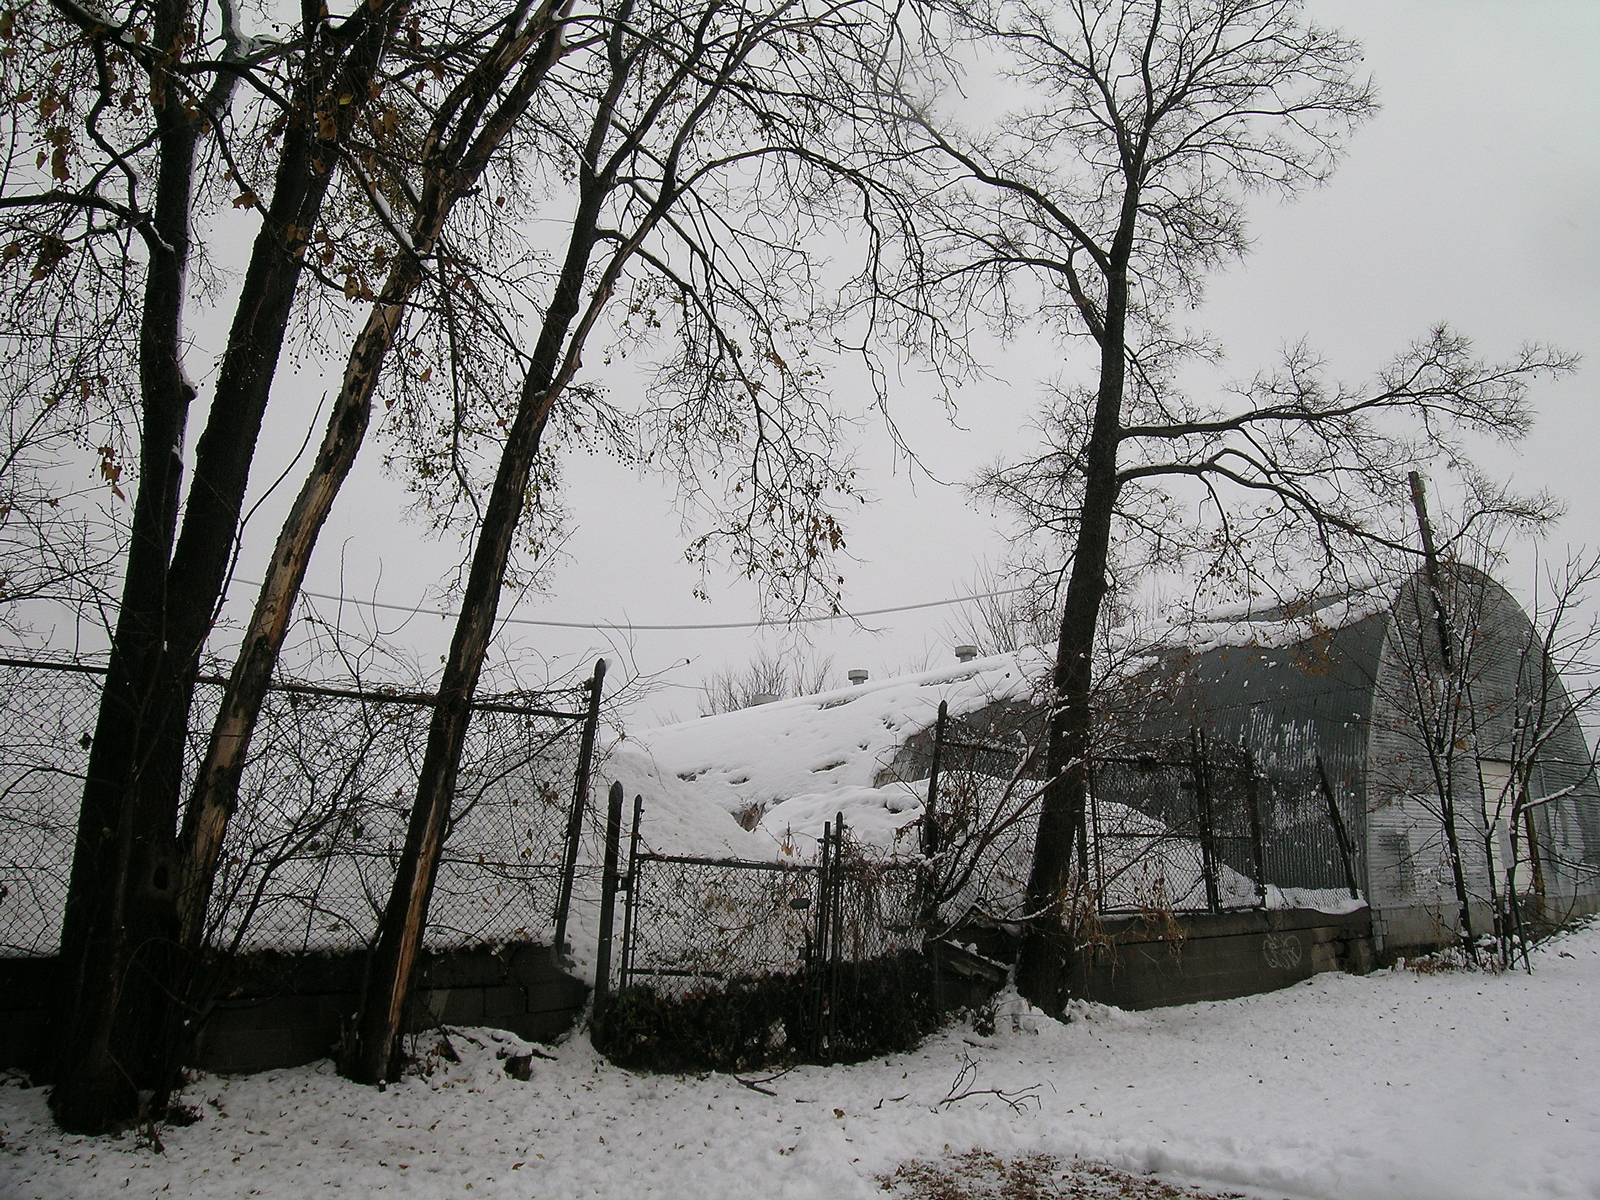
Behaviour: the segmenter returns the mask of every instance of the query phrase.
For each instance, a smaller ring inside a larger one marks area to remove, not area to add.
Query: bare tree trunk
[[[1118,489],[1117,461],[1126,373],[1127,258],[1131,250],[1135,203],[1132,190],[1106,279],[1107,301],[1104,323],[1099,333],[1101,362],[1094,420],[1087,454],[1085,492],[1072,569],[1065,599],[1053,677],[1053,699],[1046,758],[1047,777],[1027,894],[1028,923],[1020,953],[1017,980],[1019,990],[1035,1004],[1052,1012],[1061,1004],[1068,947],[1063,923],[1074,839],[1082,834],[1088,794],[1094,640],[1106,587],[1111,531]]]
[[[282,528],[217,717],[183,822],[180,918],[182,943],[190,953],[200,949],[215,870],[255,727],[320,530],[357,457],[369,425],[373,395],[404,313],[423,276],[423,262],[433,253],[453,205],[475,186],[488,162],[527,107],[531,94],[560,55],[560,37],[552,32],[553,8],[547,1],[524,23],[525,4],[512,13],[495,44],[444,105],[425,144],[430,150],[423,191],[403,255],[393,267],[354,344],[317,458]],[[479,125],[490,100],[540,37],[545,43],[508,95]]]
[[[345,1073],[357,1081],[373,1083],[392,1077],[399,1067],[405,1012],[451,806],[474,693],[493,630],[504,573],[525,502],[527,484],[545,423],[557,396],[551,391],[566,334],[580,307],[583,278],[594,245],[602,190],[590,179],[585,180],[564,266],[536,345],[486,507],[455,632],[440,686],[406,841],[382,924]]]
[[[187,967],[177,954],[179,869],[176,839],[184,739],[199,657],[223,585],[259,429],[281,349],[301,267],[300,252],[319,213],[335,166],[333,141],[321,138],[314,107],[333,83],[365,98],[388,34],[394,4],[357,20],[343,71],[326,46],[322,70],[308,69],[307,110],[286,132],[272,203],[255,242],[176,542],[177,496],[187,407],[195,392],[182,373],[178,352],[198,121],[189,115],[177,84],[170,85],[157,113],[163,136],[156,228],[172,253],[153,253],[141,337],[141,367],[146,397],[136,521],[109,683],[102,698],[61,939],[66,970],[59,1001],[60,1054],[51,1104],[62,1127],[95,1132],[136,1118],[142,1090],[160,1107],[175,1077]],[[176,44],[188,7],[178,2],[162,14],[156,29]],[[345,136],[361,103],[340,106],[334,139]]]
[[[347,1073],[358,1081],[374,1083],[392,1077],[399,1067],[400,1037],[433,885],[449,819],[459,761],[471,714],[471,701],[492,634],[504,570],[523,505],[526,485],[546,413],[537,394],[530,399],[525,392],[493,487],[438,696],[404,849],[385,913],[359,1019],[356,1045]]]
[[[1111,531],[1119,485],[1117,466],[1126,375],[1126,324],[1129,293],[1127,273],[1136,229],[1142,162],[1124,162],[1124,191],[1116,237],[1100,264],[1105,289],[1103,314],[1094,312],[1092,303],[1077,292],[1078,306],[1100,349],[1100,375],[1086,460],[1085,490],[1073,562],[1065,599],[1053,678],[1053,703],[1047,743],[1047,778],[1027,895],[1028,922],[1019,956],[1018,989],[1034,1003],[1052,1012],[1061,1004],[1068,951],[1063,922],[1074,838],[1081,835],[1088,796],[1094,638],[1105,593]]]
[[[1469,897],[1464,877],[1461,848],[1457,829],[1453,782],[1453,762],[1447,756],[1444,768],[1447,779],[1441,798],[1442,816],[1458,909],[1460,936],[1469,958],[1476,958],[1475,935],[1472,922]]]
[[[229,819],[236,806],[240,779],[251,741],[317,536],[355,459],[369,426],[373,388],[418,274],[411,259],[394,269],[356,342],[318,456],[282,528],[242,646],[235,662],[185,816],[181,842],[180,935],[182,946],[191,953],[200,951],[216,865]]]
[[[159,156],[153,225],[159,245],[150,246],[139,340],[142,427],[139,476],[121,604],[83,792],[61,938],[61,982],[53,1036],[59,1049],[50,1106],[60,1126],[72,1132],[98,1133],[137,1114],[139,1080],[122,1052],[118,1014],[124,988],[131,984],[130,959],[148,938],[168,932],[160,910],[169,837],[134,809],[148,730],[162,720],[159,691],[151,686],[162,672],[167,621],[166,569],[175,533],[188,405],[195,394],[181,363],[181,332],[197,129],[182,108],[178,83],[171,76],[158,80],[157,129]],[[165,0],[155,10],[155,44],[177,46],[186,9],[181,0]]]
[[[1465,881],[1456,818],[1454,787],[1454,748],[1458,710],[1466,690],[1466,663],[1462,661],[1458,679],[1453,641],[1443,593],[1443,582],[1420,474],[1413,470],[1407,479],[1424,549],[1425,569],[1439,644],[1446,692],[1445,707],[1439,718],[1444,726],[1438,732],[1426,731],[1432,742],[1429,748],[1441,809],[1441,814],[1458,905],[1459,932],[1469,959],[1475,959],[1476,952],[1469,897]],[[1419,618],[1419,647],[1426,665],[1425,635]]]

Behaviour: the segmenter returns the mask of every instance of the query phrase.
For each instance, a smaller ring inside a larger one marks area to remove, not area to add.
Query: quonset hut
[[[1445,817],[1450,808],[1474,933],[1493,930],[1495,901],[1513,885],[1523,917],[1543,926],[1600,909],[1600,794],[1588,745],[1559,676],[1517,600],[1481,570],[1451,566],[1435,591],[1419,573],[1391,592],[1348,595],[1294,613],[1279,611],[1201,621],[1186,648],[1166,651],[1137,676],[1142,701],[1128,722],[1137,740],[1185,736],[1191,728],[1248,752],[1263,780],[1261,811],[1266,846],[1302,848],[1268,875],[1308,889],[1338,888],[1346,880],[1328,837],[1330,791],[1346,824],[1357,887],[1371,908],[1374,948],[1385,959],[1430,951],[1455,940],[1460,908]]]
[[[1173,629],[1107,689],[1092,767],[1092,833],[1077,860],[1097,902],[1099,927],[1078,957],[1073,994],[1130,1008],[1236,996],[1293,983],[1321,970],[1365,970],[1373,961],[1425,953],[1455,941],[1460,913],[1443,809],[1450,802],[1473,932],[1489,933],[1512,864],[1525,925],[1548,926],[1600,908],[1600,797],[1584,735],[1525,612],[1484,573],[1453,567],[1440,590],[1450,632],[1441,640],[1432,591],[1420,577],[1287,610],[1217,614]],[[978,870],[939,906],[944,939],[1002,960],[1023,910],[1033,830],[1048,653],[1029,649],[640,732],[632,741],[638,769],[626,786],[646,795],[646,811],[720,810],[738,820],[717,837],[765,841],[770,858],[809,857],[825,822],[842,814],[856,842],[886,856],[918,855],[925,799],[933,792],[941,847],[965,835]],[[997,796],[1018,815],[993,842],[971,841],[972,823]],[[937,789],[930,786],[940,702],[949,712]],[[1512,801],[1525,808],[1511,837]]]

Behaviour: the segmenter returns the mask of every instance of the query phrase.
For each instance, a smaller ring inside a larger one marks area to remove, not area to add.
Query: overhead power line
[[[632,632],[725,630],[771,628],[857,619],[953,605],[1016,594],[1028,590],[1024,586],[938,600],[830,615],[800,617],[789,620],[768,620],[711,623],[641,624],[626,621],[604,622],[575,622],[522,617],[502,617],[502,623],[541,627],[593,630],[619,630]],[[318,592],[302,589],[301,594],[313,598],[402,613],[451,618],[459,615],[451,610],[405,605]],[[260,587],[259,583],[238,580],[247,587]]]

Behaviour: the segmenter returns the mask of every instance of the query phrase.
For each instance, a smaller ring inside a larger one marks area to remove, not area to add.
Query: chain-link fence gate
[[[829,1061],[907,1044],[925,1030],[933,1004],[922,971],[922,864],[915,860],[875,860],[853,845],[842,817],[826,826],[817,862],[791,863],[660,854],[641,847],[638,831],[642,800],[636,797],[631,836],[622,848],[620,785],[613,792],[607,861],[615,866],[603,885],[595,1009],[602,1042],[624,1059],[637,1058],[642,1046],[648,1060],[662,1066],[680,1052],[686,1060],[733,1066],[775,1057]],[[624,897],[614,993],[609,980],[616,894]]]
[[[432,695],[280,682],[266,696],[218,871],[207,923],[210,944],[226,951],[340,951],[366,947],[375,936],[405,835],[434,701]],[[573,688],[478,697],[475,701],[447,840],[429,910],[428,945],[438,948],[521,940],[551,941],[569,904],[604,669],[598,663],[594,676]],[[0,956],[43,956],[56,953],[85,772],[105,668],[94,664],[0,657]],[[186,757],[186,787],[204,748],[226,680],[208,674],[197,682]]]

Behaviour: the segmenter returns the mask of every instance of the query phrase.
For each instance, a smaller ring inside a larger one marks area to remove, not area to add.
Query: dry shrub
[[[907,951],[863,962],[840,964],[836,1011],[828,1026],[831,1036],[819,1042],[815,1034],[815,1003],[811,977],[805,974],[768,974],[675,994],[640,984],[624,988],[610,1001],[597,1043],[618,1065],[660,1071],[713,1070],[730,1071],[807,1061],[856,1061],[877,1055],[910,1050],[940,1023],[931,967],[921,952]]]

